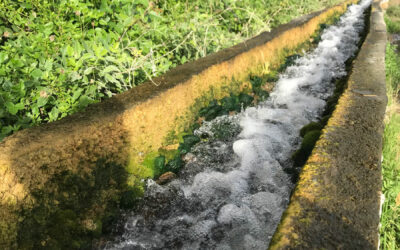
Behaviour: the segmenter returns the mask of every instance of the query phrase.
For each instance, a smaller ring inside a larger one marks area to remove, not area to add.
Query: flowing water
[[[324,30],[322,39],[314,51],[300,58],[281,75],[269,99],[255,107],[248,108],[235,116],[223,116],[205,124],[194,133],[202,136],[207,135],[211,140],[196,145],[192,152],[185,156],[186,165],[181,172],[179,178],[165,185],[161,186],[150,180],[141,206],[124,217],[125,221],[123,234],[112,242],[107,243],[105,249],[266,249],[272,236],[289,201],[291,191],[294,185],[284,170],[293,166],[289,156],[298,148],[300,142],[299,131],[303,126],[318,119],[324,109],[327,98],[334,92],[334,79],[346,76],[345,61],[356,53],[361,31],[364,26],[364,12],[372,0],[363,0],[357,5],[352,5],[336,24]],[[223,140],[215,139],[215,134],[222,131],[228,134]]]

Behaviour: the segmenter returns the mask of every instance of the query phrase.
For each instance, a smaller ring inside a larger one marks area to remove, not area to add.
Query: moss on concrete
[[[118,216],[120,208],[132,208],[135,204],[136,198],[141,191],[127,185],[128,174],[123,166],[99,160],[91,172],[77,171],[79,172],[65,171],[55,175],[45,183],[44,188],[32,190],[32,195],[35,201],[32,207],[20,211],[21,219],[18,223],[18,234],[17,241],[19,249],[92,249],[92,238],[97,238],[107,231]]]
[[[314,130],[318,130],[319,131],[323,129],[323,124],[322,124],[319,122],[312,122],[308,124],[303,127],[300,131],[300,135],[301,137],[305,137],[305,135],[309,132]]]
[[[295,166],[303,166],[307,160],[311,153],[313,149],[321,134],[321,130],[311,130],[306,133],[300,147],[300,149],[295,152],[292,157]]]
[[[300,175],[299,181],[292,196],[291,201],[271,242],[270,249],[338,249],[377,249],[378,240],[379,212],[381,180],[380,166],[384,112],[386,104],[384,60],[386,40],[386,36],[382,13],[379,7],[379,1],[374,1],[371,18],[371,26],[367,37],[353,65],[353,69],[348,80],[348,87],[340,98],[336,107],[312,153]]]
[[[328,121],[335,109],[339,99],[347,87],[347,84],[349,79],[349,75],[344,76],[335,80],[335,88],[333,93],[327,100],[323,114],[323,117],[317,122],[311,122],[303,127],[300,131],[300,136],[304,138],[302,143],[299,149],[292,155],[292,159],[294,164],[293,168],[286,169],[284,170],[292,176],[292,181],[296,183],[302,166],[305,164],[313,149],[317,140],[318,140],[322,130],[328,122]],[[364,32],[362,32],[358,47],[360,47],[365,39],[369,25],[369,10],[367,13]],[[345,63],[347,72],[352,72],[352,63],[354,59],[357,55],[357,53],[350,57]],[[326,28],[330,25],[335,23],[339,20],[339,16],[334,16],[325,24],[321,24],[320,29]],[[317,39],[318,41],[318,35],[316,35]],[[319,134],[317,137],[317,131]],[[305,136],[310,133],[307,137]]]

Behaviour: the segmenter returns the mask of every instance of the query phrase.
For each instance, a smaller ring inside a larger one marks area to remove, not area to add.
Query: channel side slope
[[[384,114],[387,101],[385,83],[385,61],[386,27],[384,23],[382,10],[379,5],[380,1],[374,0],[372,8],[369,33],[353,66],[353,70],[349,78],[348,88],[340,99],[338,105],[300,176],[300,179],[292,196],[291,201],[271,244],[269,249],[312,249],[316,248],[331,249],[376,249],[378,244],[378,234],[381,187],[381,160],[383,125]]]

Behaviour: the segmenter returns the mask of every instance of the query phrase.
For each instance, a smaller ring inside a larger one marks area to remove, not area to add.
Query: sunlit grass
[[[386,10],[385,20],[387,27],[388,32],[393,33],[399,33],[400,31],[400,6],[393,6],[389,8]]]
[[[387,16],[391,17],[392,18],[396,17],[399,18],[400,18],[400,6],[392,6],[388,8],[386,12]]]
[[[393,97],[396,96],[399,90],[400,74],[400,57],[396,52],[397,48],[398,47],[389,43],[388,44],[386,50],[386,72],[387,92],[389,101],[387,106],[391,106],[393,103]]]
[[[383,184],[382,190],[386,199],[383,205],[383,208],[381,220],[381,249],[400,249],[400,163],[400,146],[399,142],[400,136],[400,114],[393,114],[390,118],[389,122],[386,125],[384,136],[384,145],[383,152],[384,160],[382,164]]]
[[[397,47],[388,43],[386,51],[386,81],[388,97],[388,108],[383,141],[383,157],[382,168],[383,182],[382,191],[385,196],[385,201],[383,205],[381,219],[380,240],[381,242],[380,249],[400,249],[400,142],[400,113],[396,110],[398,105],[396,102],[400,79],[400,56],[396,52]],[[385,19],[389,33],[396,33],[400,32],[400,7],[390,7],[387,12]]]

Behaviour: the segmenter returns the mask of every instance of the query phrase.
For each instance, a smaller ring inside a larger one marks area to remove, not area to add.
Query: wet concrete
[[[300,176],[300,179],[292,196],[291,201],[271,244],[269,249],[376,249],[378,245],[378,238],[379,214],[381,190],[381,168],[380,164],[382,147],[383,121],[387,101],[385,83],[385,63],[386,31],[380,1],[374,1],[370,21],[370,31],[353,65],[353,70],[349,78],[348,88],[340,99],[338,105]]]

